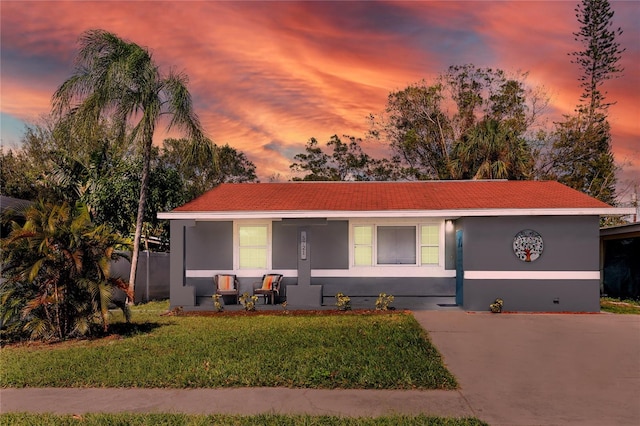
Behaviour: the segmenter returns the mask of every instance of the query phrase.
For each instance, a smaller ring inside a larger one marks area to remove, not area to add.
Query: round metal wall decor
[[[523,230],[517,233],[513,241],[513,250],[515,255],[521,260],[525,262],[532,262],[539,258],[543,251],[543,240],[540,234],[533,230],[526,229],[528,230]]]

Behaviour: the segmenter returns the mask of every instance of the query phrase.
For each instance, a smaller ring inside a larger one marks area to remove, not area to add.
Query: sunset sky
[[[277,172],[284,181],[291,177],[289,165],[312,135],[323,143],[333,134],[363,136],[368,128],[367,115],[383,112],[388,94],[424,78],[428,82],[451,65],[465,64],[529,72],[528,84],[545,87],[552,98],[547,117],[549,123],[572,111],[580,98],[579,69],[567,53],[582,49],[571,34],[579,29],[574,10],[579,1],[278,2],[146,1],[111,2],[5,1],[0,2],[1,34],[0,105],[1,137],[4,148],[18,145],[26,123],[33,123],[50,111],[51,96],[59,85],[73,73],[78,37],[87,29],[105,29],[149,49],[164,73],[173,68],[190,76],[189,86],[196,110],[209,137],[219,144],[227,143],[245,153],[256,164],[259,177],[264,181]],[[625,49],[622,61],[624,76],[606,83],[607,100],[618,102],[609,109],[615,159],[624,167],[622,190],[633,182],[640,185],[640,1],[612,1],[614,24],[625,32],[618,40]],[[158,134],[158,144],[166,134]]]

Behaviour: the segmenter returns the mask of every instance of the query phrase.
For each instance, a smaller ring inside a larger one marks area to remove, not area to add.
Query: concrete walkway
[[[640,317],[603,314],[585,315],[475,314],[458,311],[417,311],[415,316],[443,355],[446,365],[458,379],[462,389],[455,391],[415,391],[327,390],[268,388],[200,389],[0,389],[0,412],[21,411],[81,414],[88,412],[177,412],[197,414],[216,413],[298,413],[352,416],[375,416],[397,413],[463,417],[475,416],[493,425],[637,425],[640,418]]]

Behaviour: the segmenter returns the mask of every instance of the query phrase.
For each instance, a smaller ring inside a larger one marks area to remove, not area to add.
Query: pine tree
[[[622,28],[612,29],[613,11],[608,0],[583,0],[581,4],[575,9],[577,20],[581,24],[580,31],[574,34],[575,40],[583,44],[584,50],[571,53],[574,58],[571,63],[578,64],[582,72],[580,79],[583,90],[579,110],[587,115],[590,121],[595,119],[598,113],[606,113],[607,108],[614,103],[604,103],[606,92],[601,92],[601,87],[605,81],[613,78],[620,77],[623,69],[619,64],[621,56],[625,49],[621,49],[620,44],[616,41],[616,37],[622,34]]]
[[[623,50],[615,38],[623,33],[621,28],[612,29],[612,18],[614,14],[608,0],[585,0],[575,9],[577,20],[581,24],[580,31],[574,33],[575,39],[583,45],[583,50],[571,53],[574,58],[573,62],[579,66],[582,73],[579,79],[583,91],[574,116],[566,116],[564,121],[556,124],[555,139],[551,156],[552,162],[552,177],[569,186],[610,204],[615,202],[616,167],[611,149],[611,139],[610,126],[607,119],[608,107],[615,102],[605,102],[606,92],[602,92],[602,86],[607,80],[621,76],[623,69],[619,64]]]

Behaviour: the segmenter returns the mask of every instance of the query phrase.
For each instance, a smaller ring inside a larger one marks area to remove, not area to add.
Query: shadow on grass
[[[171,323],[147,322],[142,323],[116,323],[109,325],[108,331],[99,337],[106,337],[110,335],[117,335],[123,337],[131,337],[150,333],[158,328],[172,325]]]
[[[106,333],[99,324],[94,324],[92,332],[87,336],[73,337],[62,340],[46,340],[30,339],[25,335],[10,335],[0,332],[0,348],[27,346],[35,348],[42,347],[55,347],[71,345],[75,342],[89,341],[110,340],[137,336],[149,334],[161,327],[176,325],[173,323],[146,322],[142,323],[111,323]]]

